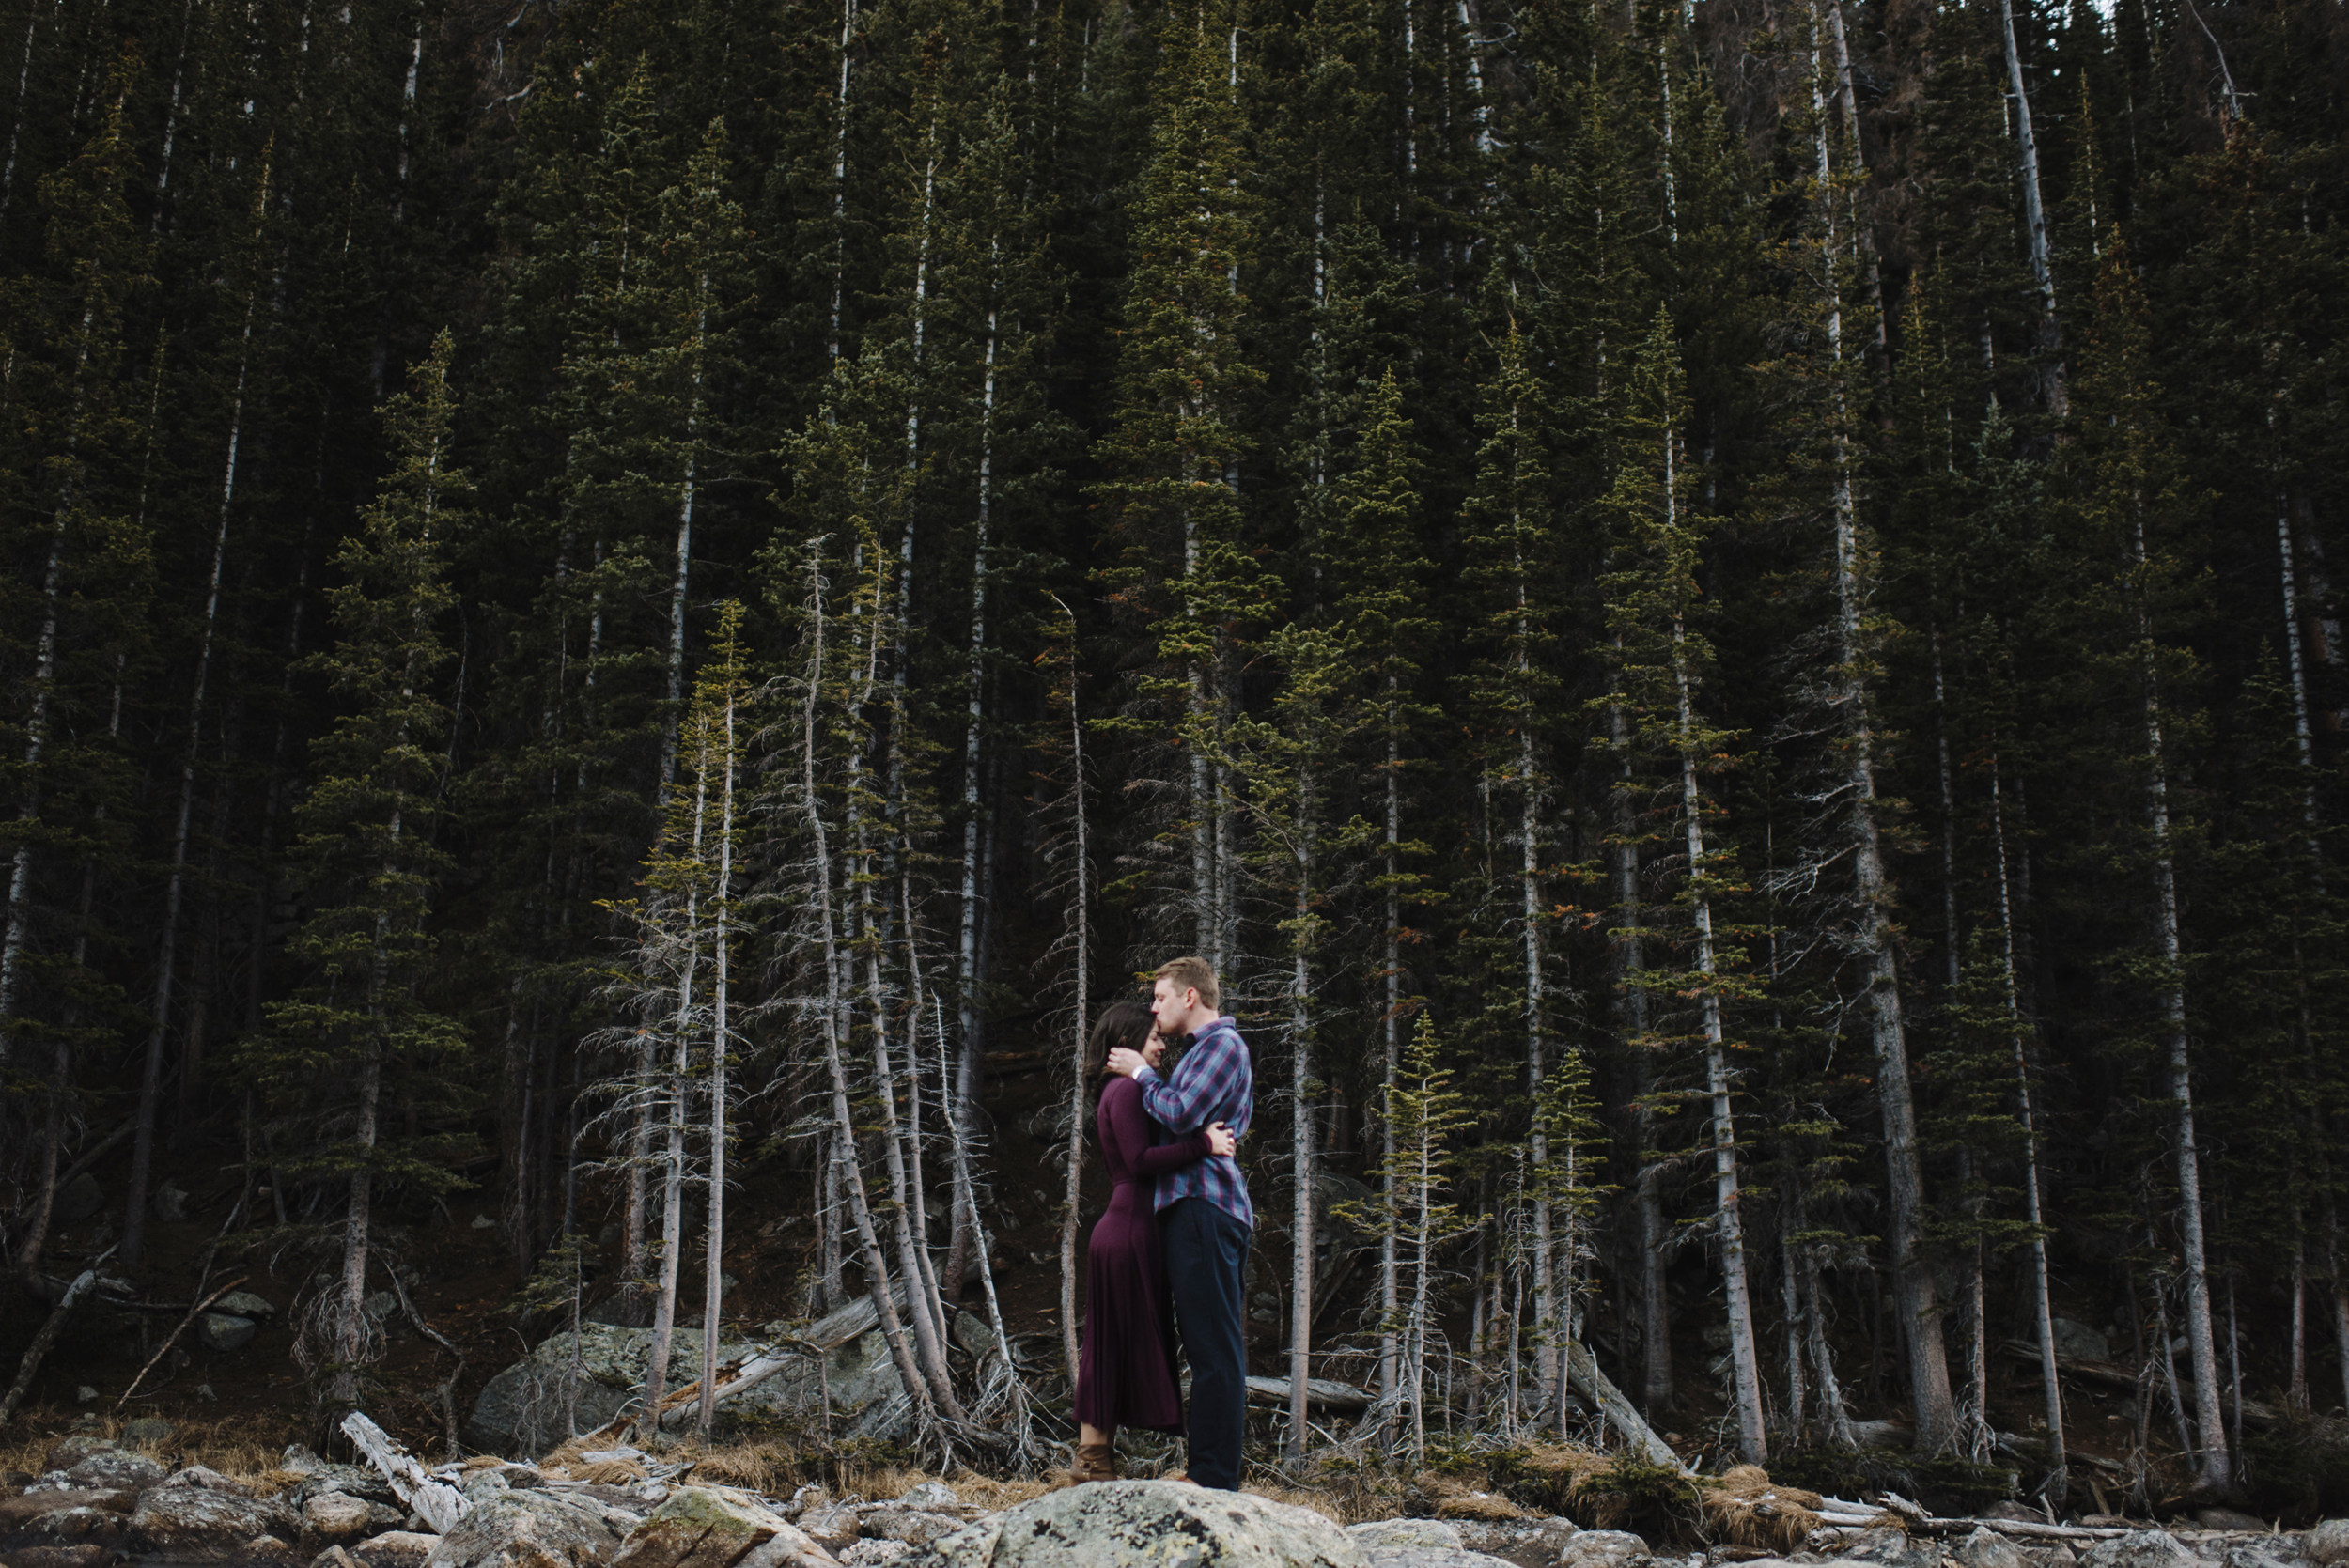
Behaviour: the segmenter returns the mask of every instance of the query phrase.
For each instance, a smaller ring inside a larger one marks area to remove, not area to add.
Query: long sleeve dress
[[[1078,1421],[1106,1430],[1127,1425],[1179,1434],[1184,1428],[1174,1361],[1173,1327],[1154,1200],[1156,1177],[1206,1157],[1208,1148],[1204,1131],[1178,1142],[1153,1146],[1151,1124],[1138,1085],[1128,1077],[1112,1077],[1102,1091],[1096,1120],[1105,1165],[1113,1185],[1109,1205],[1088,1239],[1086,1326],[1074,1405]]]

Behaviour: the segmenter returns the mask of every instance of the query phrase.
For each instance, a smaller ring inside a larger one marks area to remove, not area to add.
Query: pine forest
[[[1070,1440],[1085,1231],[1102,1202],[1085,1031],[1170,956],[1205,956],[1252,1052],[1252,1453],[1269,1470],[1608,1450],[1659,1466],[1754,1464],[1828,1492],[1881,1481],[2090,1514],[2224,1500],[2297,1518],[2349,1507],[2349,655],[2329,553],[2349,549],[2349,8],[2329,0],[8,0],[0,12],[0,1423],[216,1407],[319,1446],[357,1408],[425,1449],[489,1447],[475,1404],[501,1367],[598,1325],[646,1330],[637,1432],[721,1430],[721,1343],[781,1343],[863,1311],[900,1420],[854,1440],[832,1419],[746,1428],[782,1452],[1033,1472]],[[233,1276],[278,1306],[256,1354],[164,1338]]]

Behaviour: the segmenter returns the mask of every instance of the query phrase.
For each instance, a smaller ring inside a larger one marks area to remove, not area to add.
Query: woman
[[[1173,1347],[1172,1323],[1154,1201],[1156,1176],[1212,1155],[1231,1155],[1237,1140],[1220,1122],[1179,1142],[1159,1144],[1134,1080],[1105,1071],[1109,1051],[1121,1046],[1140,1052],[1155,1068],[1165,1048],[1148,1007],[1124,1001],[1104,1010],[1088,1042],[1098,1095],[1096,1128],[1113,1189],[1106,1211],[1089,1235],[1087,1267],[1087,1319],[1074,1402],[1081,1433],[1073,1479],[1081,1482],[1115,1479],[1113,1439],[1120,1424],[1179,1434],[1183,1421]]]

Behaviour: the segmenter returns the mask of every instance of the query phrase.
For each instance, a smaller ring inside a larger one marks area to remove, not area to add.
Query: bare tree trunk
[[[1638,1167],[1632,1196],[1636,1219],[1642,1366],[1641,1409],[1650,1420],[1658,1419],[1673,1403],[1674,1380],[1665,1270],[1668,1232],[1662,1210],[1662,1167],[1649,1146],[1653,1114],[1646,1107],[1645,1091],[1652,1073],[1644,1041],[1648,1028],[1647,995],[1641,979],[1644,972],[1644,947],[1639,932],[1641,911],[1635,831],[1627,791],[1630,765],[1626,718],[1619,702],[1610,704],[1610,738],[1622,758],[1623,780],[1615,793],[1614,816],[1617,841],[1612,853],[1615,899],[1623,930],[1617,992],[1621,1032],[1631,1059],[1636,1109],[1632,1115]]]
[[[2061,421],[2068,411],[2066,374],[2047,227],[2042,197],[2037,149],[2030,106],[2021,65],[2015,24],[2013,0],[2000,0],[2000,22],[2009,88],[2016,111],[2017,156],[2032,282],[2039,302],[2038,352],[2052,357],[2044,373],[2045,396],[2049,415]]]
[[[2279,555],[2288,673],[2293,695],[2298,763],[2303,775],[2303,815],[2308,833],[2307,850],[2313,885],[2320,893],[2324,889],[2323,861],[2317,835],[2319,814],[2307,681],[2304,662],[2295,557],[2288,500],[2279,486],[2276,500]],[[2274,416],[2272,409],[2268,416],[2272,427]]]
[[[2198,1482],[2216,1494],[2233,1494],[2232,1465],[2218,1398],[2218,1372],[2208,1277],[2184,982],[2182,941],[2170,813],[2165,733],[2150,611],[2140,597],[2138,609],[2147,822],[2152,847],[2155,935],[2163,978],[2158,982],[2169,1097],[2173,1101],[2180,1251],[2185,1288],[2185,1312],[2200,1441],[2196,1467]],[[2142,518],[2134,520],[2127,540],[2129,567],[2138,573],[2146,567]]]
[[[723,1303],[723,1251],[728,1126],[728,1080],[732,852],[735,830],[735,792],[737,768],[736,692],[729,688],[723,714],[722,784],[719,820],[718,868],[711,900],[713,978],[704,1298],[700,1382],[706,1395],[717,1389],[717,1356]],[[716,1400],[705,1396],[699,1405],[699,1434],[706,1444],[711,1439]]]
[[[1808,1387],[1803,1366],[1803,1312],[1800,1289],[1796,1203],[1791,1192],[1784,1192],[1778,1204],[1781,1312],[1784,1336],[1783,1356],[1787,1385],[1784,1427],[1791,1447],[1799,1448],[1807,1445]]]
[[[981,829],[981,777],[992,497],[992,421],[996,398],[997,311],[990,301],[984,351],[978,491],[972,568],[971,637],[966,664],[966,716],[962,800],[964,817],[956,983],[958,1032],[964,1060],[959,1073],[945,1088],[953,1101],[947,1112],[959,1129],[970,1130],[972,1107],[958,1091],[964,1079],[975,1083],[984,1048],[983,1021],[977,994]],[[965,1213],[959,1194],[953,1202],[953,1239],[946,1276],[948,1289],[959,1296],[974,1213]],[[1073,1242],[1065,1234],[1064,1328],[1073,1342],[1074,1325],[1068,1320],[1073,1293]],[[1073,1158],[1069,1202],[1072,1225],[1078,1200]],[[1078,1027],[1081,1052],[1084,1035],[1084,1008],[1081,996]],[[990,239],[990,258],[999,253],[999,242]],[[1074,667],[1072,662],[1071,704],[1074,714]],[[1070,648],[1074,659],[1075,631],[1072,624]]]
[[[247,294],[220,495],[215,542],[189,704],[188,740],[181,766],[170,868],[165,890],[150,1030],[136,1111],[136,1127],[128,1188],[122,1257],[134,1267],[141,1261],[157,1108],[161,1094],[163,1055],[171,1020],[176,964],[202,722],[217,621],[226,550],[239,474],[239,455],[258,290]]]
[[[1838,660],[1844,673],[1836,698],[1845,753],[1856,924],[1852,949],[1865,975],[1873,1048],[1878,1063],[1877,1091],[1885,1137],[1890,1223],[1888,1235],[1908,1355],[1908,1376],[1921,1452],[1938,1452],[1953,1441],[1957,1422],[1933,1275],[1921,1253],[1924,1223],[1923,1180],[1894,942],[1886,915],[1893,897],[1886,873],[1876,814],[1873,722],[1864,670],[1863,605],[1866,589],[1844,384],[1843,304],[1836,272],[1834,179],[1821,71],[1813,64],[1812,82],[1816,163],[1829,231],[1820,261],[1832,378],[1834,559]],[[1849,69],[1838,0],[1813,0],[1833,29],[1851,135],[1857,136],[1856,114],[1848,98]]]
[[[1309,1436],[1307,1386],[1310,1375],[1315,1252],[1314,1212],[1317,1171],[1313,1126],[1312,991],[1309,955],[1314,918],[1313,892],[1315,859],[1313,773],[1309,764],[1299,765],[1297,829],[1299,856],[1293,918],[1290,1029],[1292,1048],[1292,1182],[1289,1377],[1289,1427],[1284,1458],[1292,1467],[1302,1466]]]
[[[822,1036],[832,1094],[832,1138],[839,1182],[856,1230],[866,1275],[866,1286],[900,1381],[914,1407],[920,1430],[933,1431],[937,1420],[929,1387],[909,1346],[893,1300],[891,1278],[855,1155],[856,1132],[840,1036],[841,1008],[829,1001],[822,1013]],[[828,830],[824,824],[817,781],[817,699],[824,667],[822,584],[819,552],[810,548],[811,601],[815,612],[806,702],[804,706],[801,789],[817,868],[821,953],[829,990],[838,991],[841,960],[835,923]]]
[[[1698,764],[1701,757],[1683,622],[1675,614],[1672,630],[1684,828],[1688,861],[1688,878],[1699,982],[1712,1128],[1716,1188],[1716,1226],[1723,1273],[1740,1453],[1749,1464],[1766,1464],[1767,1451],[1757,1347],[1747,1273],[1736,1153],[1724,1026],[1718,978]],[[1664,495],[1668,520],[1676,506],[1672,464],[1672,437],[1667,433]]]
[[[2344,1405],[2349,1406],[2349,1275],[2344,1274],[2340,1239],[2340,1224],[2337,1209],[2328,1213],[2326,1252],[2339,1371],[2341,1376]]]
[[[1077,1317],[1077,1243],[1081,1197],[1086,1075],[1091,1064],[1088,1059],[1090,930],[1088,817],[1086,808],[1076,623],[1072,613],[1069,632],[1070,659],[1067,693],[1071,747],[1071,795],[1074,834],[1073,898],[1071,902],[1074,973],[1072,1029],[1072,1072],[1067,1128],[1066,1182],[1060,1236],[1060,1308],[1064,1355],[1072,1389],[1077,1378],[1081,1355]]]
[[[2014,923],[2016,915],[2010,899],[1999,755],[1994,752],[1991,757],[1993,849],[1997,864],[2005,1006],[2009,1019],[2019,1116],[2026,1141],[2026,1219],[2031,1229],[2029,1246],[2032,1262],[2033,1307],[2052,1471],[2044,1492],[2050,1503],[2061,1508],[2069,1487],[2062,1400],[2054,1341],[2051,1277],[2043,1210],[2043,1190],[2038,1140],[2015,953]]]

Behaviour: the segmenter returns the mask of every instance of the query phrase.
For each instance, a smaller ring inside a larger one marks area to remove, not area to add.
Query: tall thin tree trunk
[[[169,872],[166,882],[149,1032],[137,1107],[132,1165],[128,1184],[122,1259],[129,1265],[141,1262],[156,1118],[174,999],[175,973],[202,724],[220,601],[224,565],[239,474],[239,456],[258,290],[247,293],[217,516],[216,535],[190,696],[187,746],[182,756]]]
[[[1866,597],[1844,366],[1843,294],[1837,274],[1834,176],[1821,70],[1813,63],[1812,88],[1816,163],[1828,235],[1820,258],[1832,383],[1834,560],[1838,660],[1843,672],[1837,700],[1851,804],[1849,825],[1857,928],[1852,947],[1864,973],[1888,1168],[1889,1232],[1921,1452],[1940,1452],[1957,1435],[1935,1281],[1922,1252],[1924,1221],[1923,1179],[1894,940],[1887,922],[1893,896],[1884,863],[1876,800],[1874,726],[1864,669],[1863,601]],[[1858,133],[1838,0],[1814,0],[1814,20],[1822,8],[1833,30],[1850,136]]]
[[[736,692],[729,687],[723,713],[718,859],[711,910],[713,976],[704,1299],[700,1380],[704,1395],[699,1405],[699,1431],[705,1445],[710,1440],[715,1414],[718,1350],[723,1299],[723,1251],[728,1126],[728,1079],[732,853],[735,829],[735,792],[737,768]]]
[[[1991,755],[1991,821],[1998,878],[2003,986],[2016,1083],[2018,1113],[2025,1139],[2026,1218],[2030,1229],[2030,1251],[2032,1262],[2032,1301],[2051,1467],[2044,1496],[2060,1509],[2069,1488],[2063,1406],[2054,1342],[2051,1272],[2044,1219],[2041,1162],[2015,960],[2014,927],[2016,912],[2011,902],[1999,755]]]
[[[932,1431],[936,1419],[929,1385],[915,1362],[895,1308],[887,1263],[869,1206],[856,1154],[856,1130],[840,1035],[846,999],[839,996],[842,967],[834,912],[832,860],[817,782],[817,712],[825,659],[822,576],[818,550],[811,548],[809,565],[814,622],[801,744],[801,794],[814,849],[821,955],[828,989],[835,994],[821,1012],[825,1063],[831,1088],[832,1141],[836,1176],[856,1231],[865,1270],[867,1288],[901,1385],[914,1406],[919,1430]]]
[[[1799,1281],[1797,1204],[1792,1191],[1782,1191],[1778,1205],[1781,1312],[1783,1325],[1783,1358],[1787,1386],[1784,1426],[1791,1447],[1801,1448],[1808,1444],[1808,1385],[1803,1367],[1803,1310]]]
[[[1071,1083],[1066,1152],[1066,1180],[1060,1236],[1060,1306],[1063,1346],[1068,1379],[1073,1389],[1078,1375],[1081,1352],[1077,1318],[1077,1243],[1081,1199],[1086,1077],[1091,1066],[1088,1056],[1090,931],[1088,817],[1086,808],[1079,672],[1077,661],[1078,629],[1072,613],[1069,629],[1070,660],[1067,693],[1071,747],[1071,792],[1075,860],[1071,913],[1074,952]]]
[[[1302,1466],[1309,1434],[1307,1395],[1313,1320],[1315,1251],[1315,1201],[1317,1173],[1313,1126],[1312,987],[1309,955],[1312,930],[1315,864],[1314,781],[1310,765],[1299,764],[1296,831],[1299,856],[1293,916],[1290,1027],[1292,1045],[1292,1197],[1288,1433],[1285,1458],[1290,1467]]]
[[[2049,358],[2043,373],[2046,403],[2050,416],[2060,421],[2069,412],[2066,375],[2046,221],[2042,197],[2038,155],[2032,116],[2017,44],[2013,0],[1999,0],[2000,22],[2009,91],[2016,112],[2017,157],[2032,283],[2039,303],[2038,352]]]
[[[1716,1182],[1716,1224],[1726,1296],[1730,1349],[1741,1457],[1757,1466],[1768,1461],[1757,1345],[1747,1274],[1736,1148],[1723,1017],[1719,995],[1703,827],[1703,805],[1698,775],[1700,757],[1691,681],[1682,620],[1675,614],[1672,631],[1683,815],[1688,863],[1688,875],[1703,1033]],[[1671,435],[1667,434],[1664,496],[1669,514],[1675,506]]]
[[[990,301],[983,361],[978,490],[972,589],[972,629],[966,666],[966,716],[962,799],[964,815],[956,980],[958,1036],[964,1060],[955,1080],[945,1087],[954,1101],[947,1113],[962,1126],[973,1108],[957,1091],[964,1079],[975,1082],[984,1053],[983,1023],[977,992],[981,828],[981,753],[983,739],[988,599],[992,500],[993,416],[996,398],[997,311]],[[977,1217],[965,1212],[959,1195],[954,1200],[947,1288],[959,1296],[970,1232]],[[1081,1046],[1084,1023],[1081,1002],[1078,1035]],[[990,259],[996,256],[1000,242],[990,239]],[[1073,1281],[1065,1281],[1065,1294],[1073,1292]],[[1072,1215],[1078,1199],[1071,1188]]]
[[[2145,809],[2153,851],[2154,926],[2162,976],[2158,982],[2164,1063],[2173,1116],[2179,1235],[2186,1334],[2195,1396],[2199,1444],[2197,1480],[2215,1494],[2232,1495],[2232,1466],[2219,1400],[2217,1359],[2207,1269],[2201,1174],[2184,985],[2182,939],[2170,812],[2165,735],[2149,613],[2141,603],[2139,608],[2142,722],[2147,771]],[[2145,551],[2141,520],[2130,534],[2130,566],[2142,571]]]

